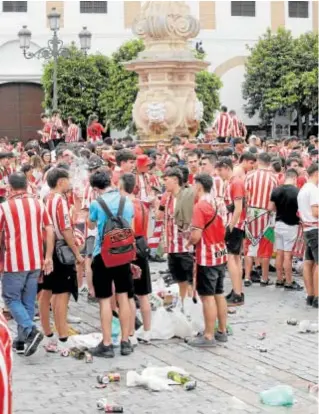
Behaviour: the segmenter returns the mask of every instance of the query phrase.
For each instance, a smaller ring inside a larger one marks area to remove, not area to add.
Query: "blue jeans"
[[[15,272],[11,273],[5,272],[2,277],[2,295],[6,305],[18,326],[18,341],[24,342],[34,326],[33,322],[37,290],[37,285],[40,274],[40,270],[33,270],[35,271]]]

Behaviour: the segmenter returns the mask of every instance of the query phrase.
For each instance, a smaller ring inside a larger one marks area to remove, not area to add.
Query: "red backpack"
[[[130,263],[136,259],[136,250],[134,233],[127,221],[122,217],[126,198],[121,195],[118,212],[116,216],[113,215],[107,205],[100,196],[97,201],[104,211],[108,218],[103,230],[103,237],[101,245],[101,256],[106,267],[110,268],[124,265]]]

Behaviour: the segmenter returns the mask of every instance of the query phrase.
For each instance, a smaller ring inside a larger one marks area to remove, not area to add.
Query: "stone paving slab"
[[[271,413],[314,414],[318,412],[317,399],[307,392],[308,383],[318,383],[318,337],[314,334],[300,334],[297,327],[287,325],[286,321],[290,318],[316,320],[318,316],[316,310],[305,307],[303,292],[288,292],[272,287],[264,288],[256,286],[246,289],[246,304],[228,318],[235,332],[229,339],[228,343],[209,350],[194,350],[181,340],[155,341],[150,345],[139,345],[131,356],[125,357],[118,355],[112,360],[94,359],[93,364],[46,353],[41,349],[33,357],[14,356],[13,384],[14,392],[14,413],[55,414],[89,414],[97,412],[95,405],[97,399],[103,397],[124,406],[124,412],[130,414],[224,414]],[[183,367],[199,382],[196,390],[187,392],[178,386],[172,387],[172,391],[156,393],[137,388],[127,388],[125,384],[126,372],[130,370],[141,370],[149,365],[156,366],[173,365]],[[258,392],[279,384],[287,384],[293,387],[296,401],[292,408],[269,407],[260,404]],[[78,304],[72,303],[71,313],[82,318],[83,322],[79,327],[82,332],[93,332],[99,330],[98,305],[88,304],[82,297]],[[96,375],[105,371],[120,372],[123,380],[118,384],[111,384],[104,390],[95,389]],[[254,347],[261,344],[257,337],[259,332],[266,332],[266,338],[262,343],[268,349],[268,353],[262,353]],[[151,267],[155,271],[165,267],[156,265]],[[14,323],[10,323],[14,332]]]

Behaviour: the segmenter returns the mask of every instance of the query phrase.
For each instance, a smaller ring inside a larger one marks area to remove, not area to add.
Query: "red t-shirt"
[[[307,177],[303,175],[302,176],[298,176],[297,181],[297,186],[300,190],[303,186],[307,181]]]
[[[245,196],[245,184],[243,180],[237,177],[232,177],[228,183],[226,183],[225,190],[225,203],[226,207],[234,203],[235,200],[242,199],[244,200]],[[238,222],[235,227],[242,230],[244,229],[245,221],[245,209],[243,208],[241,215]],[[227,224],[229,225],[231,221],[233,213],[227,212]]]
[[[213,206],[212,201],[210,202],[205,199],[201,199],[194,207],[192,222],[192,227],[203,230],[202,236],[196,247],[196,264],[203,266],[215,266],[223,264],[227,262],[227,251],[225,241],[225,229],[222,218],[216,210]],[[208,223],[215,217],[211,224]]]
[[[96,122],[94,122],[88,127],[87,132],[88,137],[93,141],[97,141],[101,139],[102,137],[102,133],[104,129],[102,125],[100,123]]]
[[[140,200],[136,199],[133,200],[134,212],[134,228],[135,236],[137,237],[142,236],[147,238],[148,228],[148,224],[149,216],[148,211],[145,206]]]

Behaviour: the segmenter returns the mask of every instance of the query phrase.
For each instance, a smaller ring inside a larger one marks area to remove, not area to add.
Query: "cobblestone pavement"
[[[177,414],[184,413],[191,414],[292,413],[308,414],[317,413],[317,400],[307,392],[308,382],[317,383],[318,367],[318,339],[316,334],[299,334],[297,328],[286,324],[288,318],[315,320],[318,313],[313,309],[307,309],[304,302],[305,292],[288,292],[272,287],[263,288],[256,285],[246,289],[246,304],[229,318],[235,334],[229,338],[229,343],[212,350],[195,350],[186,345],[182,340],[157,341],[150,345],[138,346],[132,356],[128,357],[117,356],[112,360],[95,359],[93,364],[45,353],[43,348],[30,358],[15,355],[13,377],[14,401],[14,413],[57,414],[90,414],[96,412],[95,404],[97,399],[105,397],[124,406],[124,412],[128,414]],[[129,389],[125,387],[125,375],[128,370],[139,370],[149,365],[157,366],[172,365],[179,366],[190,372],[198,383],[197,390],[186,392],[178,387],[174,387],[172,392],[153,393],[142,389],[133,388]],[[290,408],[266,407],[259,402],[259,392],[279,384],[287,384],[293,387],[295,395],[295,405]],[[83,322],[80,326],[82,332],[93,332],[99,330],[98,305],[89,305],[81,298],[79,304],[71,304],[71,313],[82,318]],[[112,384],[103,390],[95,389],[96,375],[105,371],[120,372],[123,379],[120,384]],[[262,343],[256,338],[259,332],[266,332],[267,336],[263,343],[268,349],[268,353],[262,353],[253,346]]]

